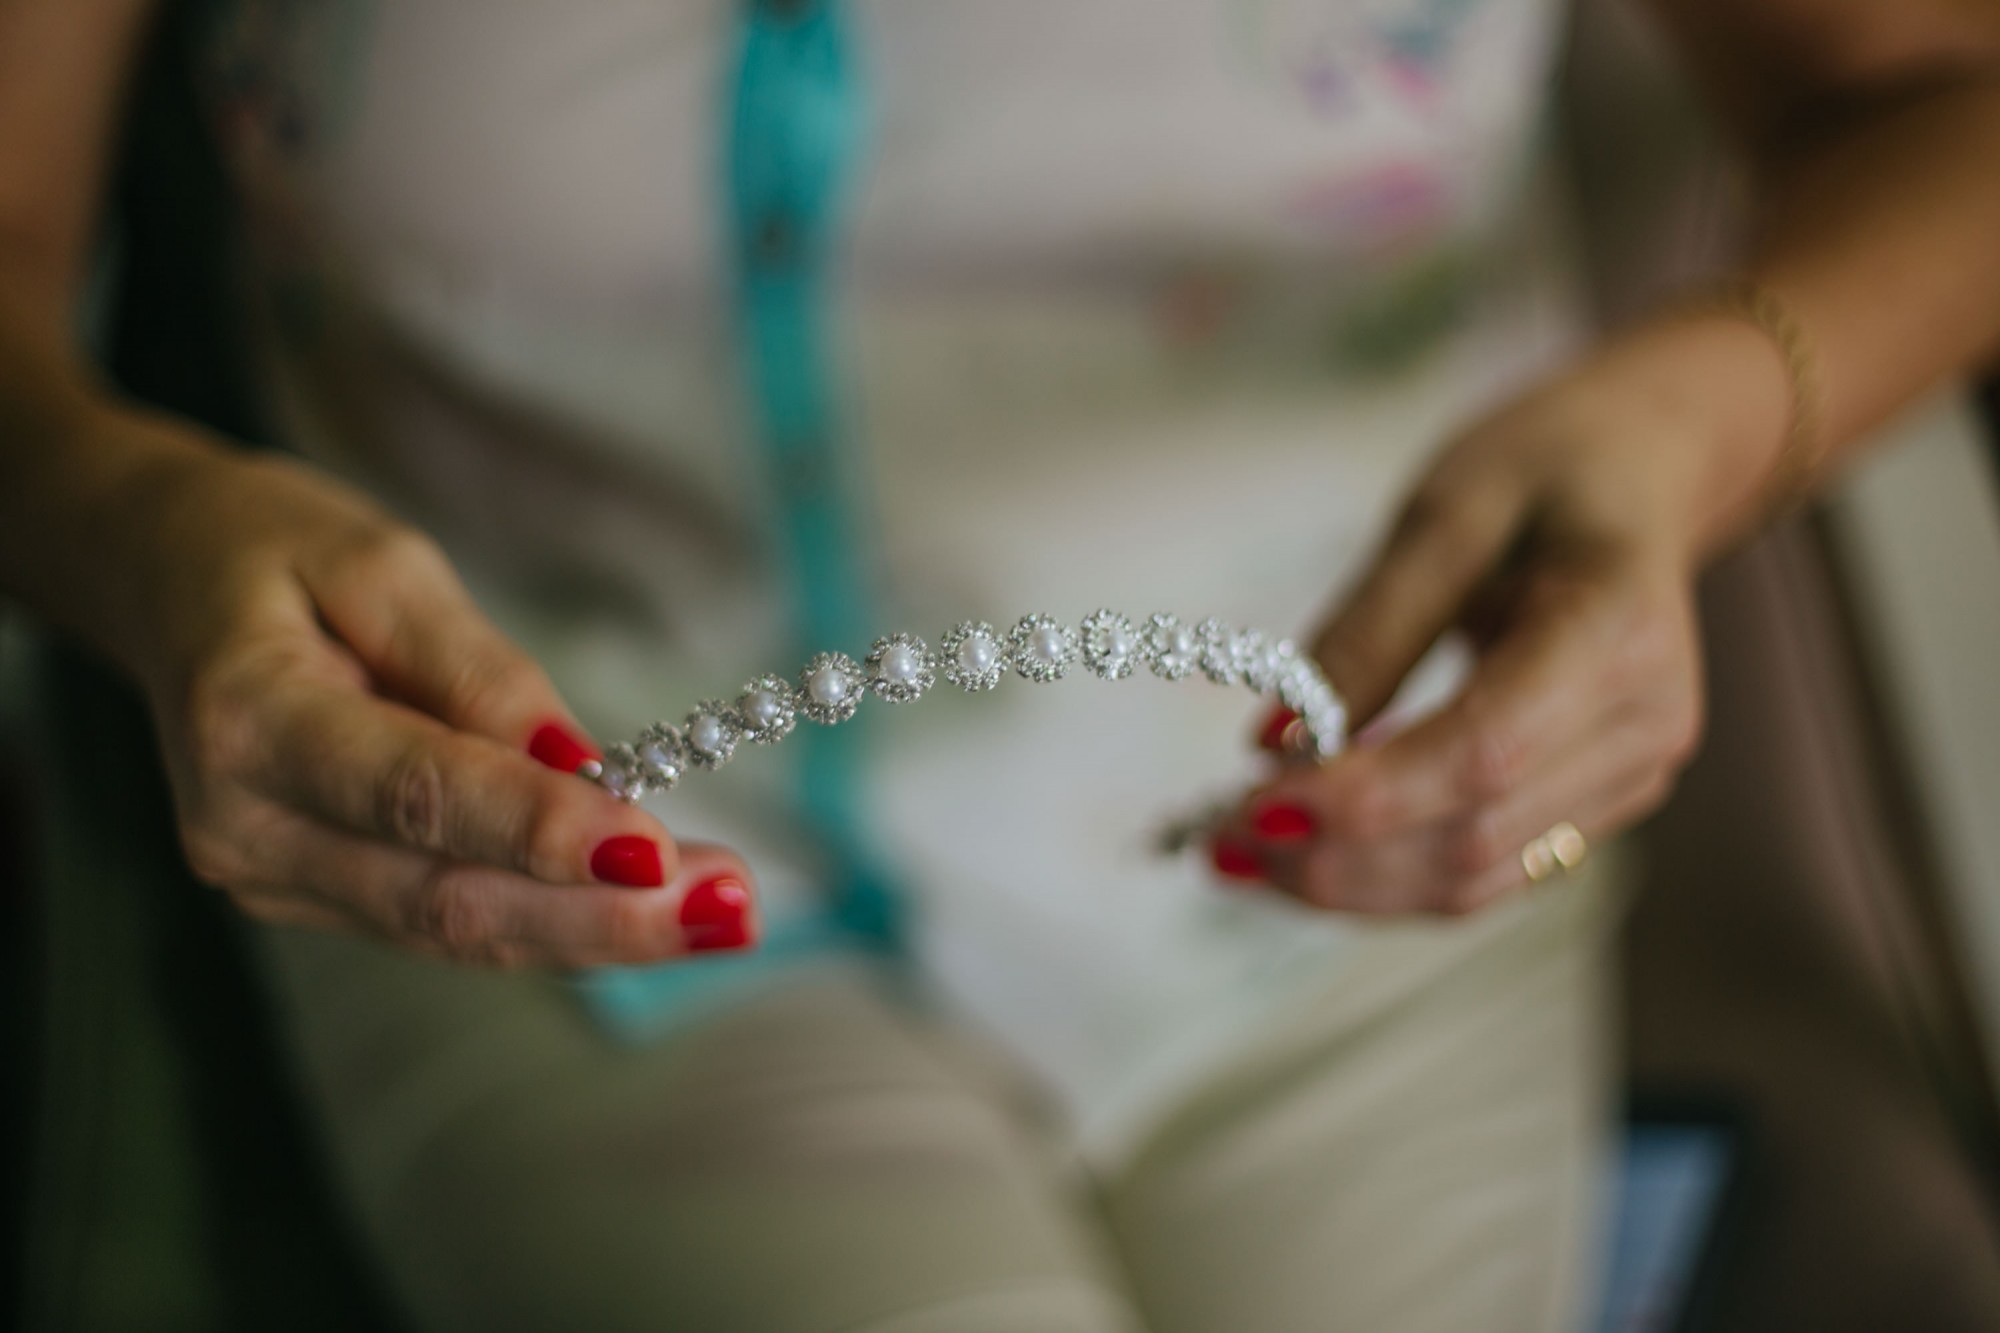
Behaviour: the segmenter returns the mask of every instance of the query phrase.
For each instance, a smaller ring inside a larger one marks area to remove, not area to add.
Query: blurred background
[[[2000,1328],[2000,1113],[1992,1061],[2000,1026],[2000,483],[2000,389],[1945,395],[1893,427],[1899,439],[1817,505],[1715,568],[1705,588],[1713,716],[1707,745],[1671,804],[1638,835],[1647,883],[1625,927],[1624,1024],[1631,1123],[1605,1212],[1606,1329],[1784,1330]],[[50,733],[141,860],[173,838],[165,797],[145,766],[146,721],[85,663],[50,657],[25,625],[0,621],[0,986],[4,986],[0,1165],[10,1217],[5,1308],[27,1329],[394,1328],[394,1321],[333,1202],[222,898],[191,883],[164,901],[100,883],[95,899],[56,901],[38,891],[35,812],[58,784],[28,763],[32,732]],[[1620,4],[1580,5],[1561,124],[1598,307],[1607,321],[1644,307],[1729,251],[1739,190],[1674,72]],[[141,86],[116,203],[116,265],[105,272],[94,336],[127,391],[249,437],[219,294],[220,180],[176,66],[158,61]]]

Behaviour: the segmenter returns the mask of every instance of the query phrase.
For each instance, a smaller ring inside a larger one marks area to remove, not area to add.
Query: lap
[[[1393,925],[1375,932],[1326,988],[1247,1043],[1244,1055],[1168,1114],[1108,1185],[1102,1209],[1155,1333],[1299,1333],[1331,1327],[1430,1333],[1566,1330],[1576,1327],[1588,1281],[1609,1088],[1608,885],[1586,881],[1554,886],[1542,896],[1461,925]]]
[[[558,983],[531,977],[469,974],[342,940],[274,932],[269,953],[287,996],[310,1090],[325,1109],[331,1145],[373,1246],[425,1329],[627,1328],[882,1333],[1103,1333],[1131,1328],[1119,1284],[1099,1255],[1073,1180],[1060,1171],[1013,1087],[968,1065],[938,1032],[908,1013],[859,965],[823,965],[656,1045],[622,1049],[594,1033]]]
[[[923,1333],[1134,1330],[1251,1333],[1330,1327],[1559,1329],[1578,1283],[1602,1090],[1599,890],[1580,883],[1465,926],[1387,927],[1341,959],[1341,970],[1160,1121],[1131,1158],[1085,1179],[1037,1111],[1033,1095],[965,1037],[914,1011],[858,965],[814,969],[654,1045],[628,1050],[599,1037],[558,982],[455,970],[354,942],[272,931],[267,950],[303,1070],[358,1216],[394,1282],[425,1328],[627,1327]]]

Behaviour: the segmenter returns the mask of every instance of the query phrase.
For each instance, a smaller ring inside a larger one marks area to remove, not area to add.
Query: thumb
[[[544,763],[571,772],[600,753],[576,723],[543,669],[500,632],[476,605],[442,550],[421,534],[400,528],[364,554],[317,578],[307,574],[308,587],[327,626],[360,660],[377,692],[445,722],[448,726],[529,750]]]
[[[1457,621],[1484,581],[1501,563],[1520,526],[1522,507],[1516,491],[1496,484],[1483,487],[1459,484],[1447,490],[1429,484],[1412,493],[1370,564],[1314,640],[1313,653],[1349,706],[1352,725],[1359,727],[1380,712],[1408,674],[1444,632]]]

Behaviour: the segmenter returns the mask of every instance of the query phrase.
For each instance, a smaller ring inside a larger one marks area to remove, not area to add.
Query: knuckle
[[[469,881],[448,876],[434,877],[419,898],[419,907],[414,924],[416,932],[433,942],[449,957],[463,961],[488,961],[500,945],[495,938],[494,915],[485,896]]]
[[[1335,831],[1362,842],[1376,842],[1393,835],[1403,824],[1405,807],[1403,799],[1396,791],[1385,785],[1374,783],[1351,788],[1329,804]]]
[[[511,848],[516,867],[532,877],[549,882],[568,882],[576,878],[571,849],[570,821],[561,802],[533,802],[518,816],[502,818],[507,827],[502,839]]]
[[[188,755],[196,771],[208,780],[226,778],[243,771],[251,764],[256,743],[257,723],[254,711],[226,670],[211,666],[199,672],[189,688],[185,708],[185,732]]]
[[[439,760],[428,746],[410,745],[398,755],[377,789],[377,820],[396,840],[429,851],[443,851],[448,819],[446,785]]]
[[[412,528],[387,522],[369,522],[358,525],[331,553],[315,582],[321,593],[351,613],[365,607],[377,613],[410,592],[444,578],[455,578],[447,556],[431,538]]]
[[[1457,874],[1476,875],[1498,867],[1512,852],[1500,808],[1487,804],[1456,825],[1446,839],[1445,858],[1446,869]]]
[[[434,575],[449,568],[448,559],[436,542],[418,530],[400,524],[382,523],[368,526],[357,537],[344,562],[350,576],[363,583],[394,586],[410,579]]]
[[[249,878],[249,861],[236,841],[219,831],[206,825],[183,826],[181,836],[184,859],[191,873],[202,883],[234,893]]]
[[[1329,851],[1316,851],[1296,867],[1296,873],[1273,886],[1308,908],[1324,911],[1338,911],[1345,906],[1341,858],[1339,854]]]
[[[489,646],[465,655],[452,668],[444,688],[443,705],[450,717],[479,718],[495,715],[510,702],[544,692],[547,684],[545,674],[532,661],[503,647]]]
[[[618,958],[636,960],[654,956],[660,948],[661,915],[646,898],[636,895],[622,895],[605,905],[601,922],[606,947]]]
[[[1631,616],[1612,636],[1609,650],[1604,657],[1604,679],[1611,692],[1623,695],[1643,693],[1656,687],[1658,678],[1671,658],[1670,627],[1657,616]]]
[[[1458,767],[1458,790],[1462,796],[1472,801],[1487,802],[1499,799],[1512,791],[1520,778],[1524,761],[1523,748],[1511,728],[1497,718],[1489,716],[1475,719],[1466,736]]]
[[[492,968],[505,971],[520,970],[536,961],[536,953],[529,945],[521,941],[493,938],[486,941],[479,961]]]

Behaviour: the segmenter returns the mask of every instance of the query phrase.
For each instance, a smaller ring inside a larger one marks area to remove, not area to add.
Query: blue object
[[[1635,1120],[1627,1122],[1616,1173],[1611,1182],[1610,1233],[1595,1333],[1674,1333],[1685,1326],[1704,1260],[1735,1175],[1738,1149],[1733,1131],[1714,1123]]]
[[[724,188],[741,357],[785,549],[799,657],[834,645],[858,651],[874,622],[868,565],[858,539],[860,498],[848,465],[829,307],[830,271],[842,210],[868,130],[862,85],[834,0],[756,0],[744,6],[740,58],[728,105]],[[902,934],[899,900],[865,833],[863,790],[865,715],[836,728],[806,724],[793,746],[799,813],[827,854],[831,916],[774,930],[754,954],[597,971],[579,982],[604,1023],[622,1035],[642,1037],[700,1007],[732,997],[806,954],[857,942],[882,951],[894,951]]]
[[[799,656],[836,644],[858,650],[872,633],[872,588],[855,518],[862,506],[847,459],[831,325],[829,272],[844,204],[867,130],[862,84],[832,0],[764,0],[749,7],[741,65],[732,104],[727,194],[743,362],[750,376],[764,450],[787,547]],[[898,933],[897,900],[866,841],[861,752],[869,735],[864,717],[835,728],[806,727],[797,755],[800,810],[836,865],[833,899],[838,917],[852,932],[880,944],[894,944]]]

